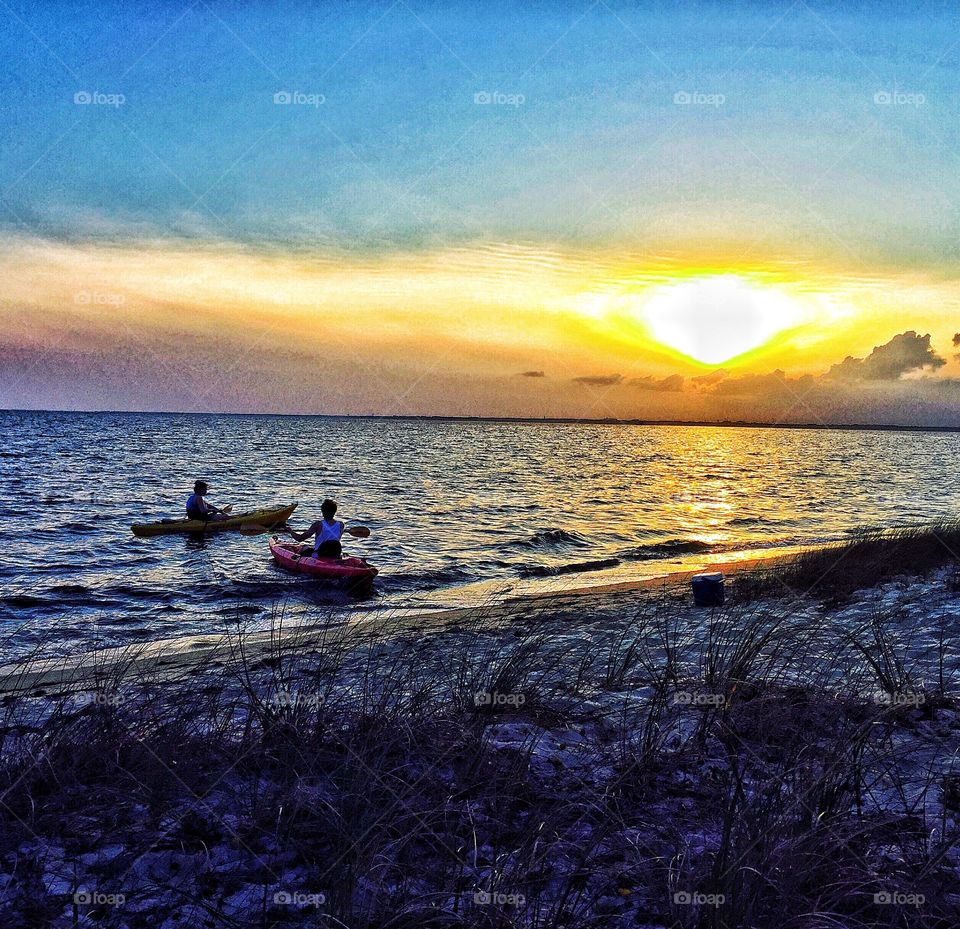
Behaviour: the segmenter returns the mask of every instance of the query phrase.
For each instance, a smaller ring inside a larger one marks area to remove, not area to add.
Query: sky
[[[285,2],[35,3],[1,0],[0,10],[0,255],[0,407],[185,410],[882,423],[960,425],[960,39],[960,12],[950,4],[768,2],[687,4],[561,3]]]

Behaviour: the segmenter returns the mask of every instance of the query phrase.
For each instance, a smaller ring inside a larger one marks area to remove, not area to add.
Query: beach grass
[[[268,646],[255,649],[239,627],[223,653],[188,676],[147,672],[133,661],[103,668],[86,687],[59,692],[9,694],[3,706],[0,752],[0,902],[4,927],[100,926],[556,927],[938,927],[958,925],[957,891],[960,721],[951,629],[934,649],[916,649],[899,633],[903,609],[879,597],[859,605],[858,626],[815,603],[762,597],[694,611],[684,590],[664,586],[597,612],[581,603],[535,604],[524,614],[477,610],[448,627],[405,631],[389,617],[363,624],[332,623],[303,646],[278,610]],[[875,552],[876,542],[857,539],[852,556]],[[909,557],[920,558],[923,543],[909,539]]]
[[[765,570],[752,571],[737,579],[739,597],[746,599],[773,595],[801,600],[811,596],[832,601],[841,601],[856,592],[903,576],[923,576],[946,565],[960,566],[960,522],[948,521],[923,526],[863,531],[844,541],[813,548]]]

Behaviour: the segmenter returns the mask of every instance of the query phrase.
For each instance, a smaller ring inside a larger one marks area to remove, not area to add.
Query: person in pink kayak
[[[361,526],[346,527],[343,521],[335,519],[338,506],[336,502],[330,499],[325,499],[321,506],[322,519],[314,521],[302,534],[288,527],[287,531],[298,542],[303,542],[312,536],[316,537],[313,545],[301,551],[301,555],[322,558],[340,558],[342,554],[342,545],[341,540],[344,533],[359,538],[367,538],[370,534],[369,528]]]

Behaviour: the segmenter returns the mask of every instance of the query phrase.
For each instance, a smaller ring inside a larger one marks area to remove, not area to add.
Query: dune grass
[[[277,615],[274,646],[255,653],[239,630],[228,657],[184,682],[120,666],[84,692],[8,696],[0,729],[0,918],[3,926],[210,927],[470,927],[552,929],[599,927],[954,927],[960,918],[957,902],[960,720],[952,671],[933,673],[937,656],[899,650],[898,616],[877,611],[857,636],[819,611],[768,599],[694,612],[675,590],[639,597],[615,619],[533,612],[504,628],[477,615],[470,626],[398,636],[387,619],[372,627],[334,626],[299,652],[283,648],[297,639]],[[951,631],[939,649],[956,651]]]
[[[809,550],[788,562],[767,570],[754,571],[737,580],[739,596],[746,599],[772,595],[802,599],[811,596],[834,602],[842,601],[857,591],[873,587],[897,577],[922,576],[946,565],[960,566],[960,522],[942,522],[929,525],[889,530],[866,530],[845,541]]]

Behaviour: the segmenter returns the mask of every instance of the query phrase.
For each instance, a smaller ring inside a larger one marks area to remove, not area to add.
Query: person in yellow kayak
[[[342,545],[341,540],[344,533],[359,538],[367,538],[370,534],[370,529],[362,526],[346,527],[343,521],[334,519],[339,505],[331,499],[325,499],[321,506],[322,519],[314,521],[304,532],[300,533],[287,526],[287,531],[298,542],[303,542],[312,536],[316,537],[313,545],[301,551],[301,555],[322,558],[340,558],[342,554]]]
[[[210,488],[205,481],[197,480],[194,485],[194,492],[187,498],[186,509],[187,518],[208,521],[212,520],[216,521],[228,518],[230,507],[220,509],[207,502],[204,498]]]

